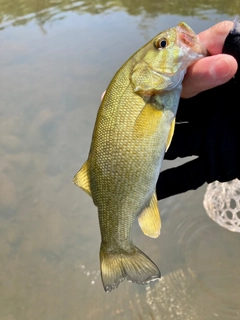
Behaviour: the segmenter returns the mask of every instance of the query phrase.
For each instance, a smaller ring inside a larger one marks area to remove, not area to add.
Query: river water
[[[156,34],[185,20],[197,33],[224,19],[232,19],[240,10],[239,1],[211,0],[187,1],[108,1],[100,0],[84,1],[22,0],[14,1],[0,0],[0,156],[0,320],[40,320],[133,319],[225,320],[240,319],[240,278],[239,274],[240,256],[239,246],[240,236],[219,226],[208,217],[203,207],[203,201],[206,185],[196,191],[191,191],[158,202],[162,217],[162,235],[156,240],[145,237],[135,223],[133,231],[133,238],[138,247],[149,255],[160,268],[162,273],[162,280],[144,287],[124,282],[113,292],[106,294],[103,290],[99,273],[99,251],[100,237],[96,207],[89,196],[73,185],[72,178],[87,157],[94,123],[101,95],[116,71],[129,56]],[[173,162],[164,162],[164,167],[180,164],[179,160]]]

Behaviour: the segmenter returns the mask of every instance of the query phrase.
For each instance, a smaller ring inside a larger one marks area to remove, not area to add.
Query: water
[[[231,2],[231,6],[225,1],[202,1],[197,4],[190,1],[140,1],[136,2],[114,1],[41,1],[21,0],[12,2],[1,0],[0,5],[0,97],[0,152],[1,156],[0,175],[1,182],[0,193],[0,320],[31,320],[128,319],[176,319],[185,320],[240,319],[239,265],[240,261],[239,246],[240,235],[232,233],[215,224],[205,213],[202,203],[206,187],[167,199],[160,202],[163,224],[161,236],[155,240],[144,237],[136,224],[133,231],[134,242],[153,259],[160,268],[163,276],[161,281],[145,287],[123,282],[118,289],[108,295],[104,293],[100,279],[98,254],[100,238],[96,208],[88,196],[72,184],[72,178],[87,157],[95,118],[101,95],[115,72],[130,55],[158,32],[173,26],[184,19],[197,33],[224,19],[231,19],[240,10],[238,1]],[[170,161],[163,166],[173,165]]]

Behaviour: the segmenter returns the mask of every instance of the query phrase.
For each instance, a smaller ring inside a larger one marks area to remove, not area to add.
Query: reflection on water
[[[15,26],[23,25],[34,19],[41,26],[50,21],[53,22],[57,19],[62,19],[66,17],[68,11],[74,11],[80,14],[87,13],[94,15],[108,12],[109,13],[115,10],[127,12],[130,15],[146,17],[156,17],[165,14],[175,14],[183,16],[198,16],[207,20],[209,14],[208,10],[213,11],[219,14],[230,15],[236,15],[240,9],[240,4],[238,0],[231,1],[231,6],[224,0],[202,0],[197,2],[190,0],[180,1],[176,0],[170,1],[159,1],[139,0],[138,2],[125,0],[116,1],[100,0],[85,1],[71,0],[18,0],[12,1],[4,0],[0,0],[0,22],[3,28],[10,23]],[[60,13],[60,16],[56,16]]]
[[[175,25],[183,19],[198,32],[238,11],[239,1],[231,2],[231,7],[224,1],[202,1],[197,3],[189,0],[183,4],[179,1],[111,1],[5,1],[0,1],[1,40],[0,61],[0,152],[1,156],[0,177],[1,181],[0,204],[0,319],[14,320],[119,319],[222,319],[239,319],[239,280],[238,269],[240,258],[238,245],[240,236],[223,229],[210,220],[203,210],[202,203],[205,187],[195,192],[190,192],[160,202],[163,224],[161,236],[156,240],[146,238],[135,224],[134,229],[134,242],[154,260],[160,268],[163,276],[162,280],[145,287],[124,282],[116,291],[106,296],[102,288],[98,260],[100,237],[96,210],[90,198],[71,183],[72,178],[87,156],[94,122],[101,95],[117,68],[139,47],[161,30]]]

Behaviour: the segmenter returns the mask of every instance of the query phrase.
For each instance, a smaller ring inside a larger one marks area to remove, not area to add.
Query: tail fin
[[[131,252],[122,251],[118,253],[108,253],[101,244],[100,255],[101,273],[102,281],[104,289],[107,293],[117,288],[120,283],[126,278],[129,282],[133,282],[139,284],[146,284],[152,281],[157,280],[162,276],[158,268],[151,259],[146,256],[141,250],[134,246]]]

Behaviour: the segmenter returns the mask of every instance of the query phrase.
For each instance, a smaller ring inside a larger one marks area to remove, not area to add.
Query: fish
[[[117,72],[111,81],[101,102],[94,127],[88,159],[74,177],[73,182],[91,196],[94,204],[98,209],[98,214],[101,237],[100,254],[100,265],[102,282],[105,291],[109,292],[117,288],[124,279],[137,284],[146,284],[152,281],[160,279],[161,273],[157,266],[148,256],[135,246],[131,237],[132,226],[135,219],[138,218],[139,225],[145,235],[156,239],[160,235],[161,222],[156,194],[156,184],[161,168],[164,155],[171,142],[174,131],[176,114],[182,88],[182,81],[189,65],[207,55],[207,51],[201,43],[193,30],[185,22],[180,22],[176,27],[165,30],[156,36],[129,58]]]

